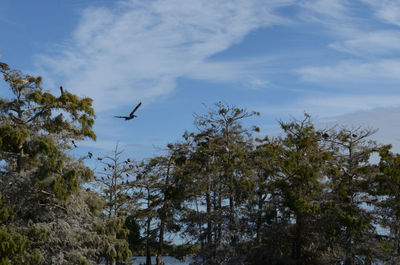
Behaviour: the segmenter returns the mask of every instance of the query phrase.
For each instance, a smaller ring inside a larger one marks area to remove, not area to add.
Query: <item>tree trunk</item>
[[[147,227],[146,244],[146,265],[151,265],[151,261],[150,244],[150,237],[151,221],[151,217],[148,217],[147,222]],[[151,191],[147,190],[148,194],[147,202],[148,204],[148,208],[150,208],[150,192]]]
[[[212,245],[212,230],[211,213],[211,209],[210,190],[210,185],[207,186],[206,201],[207,220],[207,226],[206,233],[207,243],[209,247]]]
[[[351,230],[350,232],[348,227],[347,229],[346,242],[345,257],[345,261],[344,265],[353,265],[352,245],[352,241]]]
[[[146,265],[151,265],[151,261],[150,244],[150,226],[151,218],[149,217],[147,221],[147,228],[146,245]]]
[[[162,215],[160,222],[159,242],[158,246],[156,262],[157,265],[161,265],[163,264],[162,259],[163,251],[164,235],[165,219],[165,215],[163,212]]]
[[[256,228],[256,242],[257,246],[261,246],[262,240],[261,233],[262,229],[262,219],[263,203],[262,196],[263,195],[259,194],[258,203],[257,217]]]

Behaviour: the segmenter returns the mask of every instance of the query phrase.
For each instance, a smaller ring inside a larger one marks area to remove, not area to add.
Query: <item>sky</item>
[[[381,143],[392,143],[394,152],[400,151],[400,1],[384,0],[117,0],[1,0],[0,5],[0,60],[24,72],[44,77],[44,88],[57,94],[61,85],[67,90],[78,95],[93,98],[96,115],[95,129],[97,141],[85,141],[78,144],[77,153],[92,151],[96,156],[113,151],[116,144],[132,157],[140,159],[158,154],[168,143],[181,140],[185,130],[195,131],[193,113],[204,114],[207,107],[219,101],[252,111],[259,111],[262,115],[249,119],[248,124],[260,126],[262,136],[276,134],[279,120],[287,121],[292,117],[301,118],[304,112],[311,114],[314,123],[320,127],[338,124],[354,127],[360,126],[379,129],[373,138]],[[128,114],[139,102],[143,103],[132,121],[117,119],[113,116]],[[5,87],[1,86],[0,97],[7,94]]]

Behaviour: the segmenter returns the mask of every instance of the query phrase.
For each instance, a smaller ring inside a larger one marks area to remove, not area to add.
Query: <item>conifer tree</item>
[[[387,233],[382,233],[380,243],[374,245],[379,259],[384,262],[391,265],[398,264],[400,263],[400,155],[390,151],[392,145],[388,145],[382,147],[379,151],[380,157],[380,161],[378,165],[380,174],[379,174],[371,181],[369,186],[370,192],[374,198],[375,214],[376,222],[382,231],[387,231]]]
[[[376,236],[376,230],[372,223],[372,218],[371,211],[365,205],[371,205],[371,201],[369,187],[369,183],[373,183],[379,172],[370,162],[371,154],[379,152],[380,147],[376,143],[368,138],[376,131],[370,129],[356,128],[341,128],[338,130],[331,130],[325,140],[330,146],[331,153],[333,154],[333,162],[330,167],[331,169],[328,175],[329,189],[326,195],[326,207],[325,211],[328,222],[326,226],[327,235],[326,240],[331,242],[331,251],[330,256],[332,260],[341,261],[346,265],[361,264],[366,264],[374,260],[374,247],[370,244]]]
[[[318,141],[318,135],[313,125],[310,120],[310,116],[305,113],[305,118],[301,121],[296,120],[288,123],[281,122],[281,126],[286,136],[281,139],[282,149],[279,165],[280,169],[280,176],[276,183],[282,196],[282,202],[286,209],[279,213],[289,219],[285,222],[288,226],[288,238],[292,238],[290,254],[291,259],[298,264],[316,264],[321,256],[321,243],[319,228],[320,228],[321,212],[320,196],[323,190],[322,181],[326,173],[326,161],[330,159],[330,153],[322,149]]]
[[[196,200],[195,205],[199,204],[198,198],[204,203],[206,212],[192,211],[192,214],[202,215],[203,224],[198,224],[202,229],[205,224],[203,235],[200,234],[199,242],[203,242],[203,264],[220,264],[241,262],[243,256],[240,251],[242,242],[241,237],[243,226],[240,212],[244,199],[247,195],[243,186],[248,182],[246,157],[252,148],[251,132],[241,126],[243,120],[257,114],[234,106],[218,102],[214,108],[210,108],[205,115],[195,115],[195,124],[200,132],[190,135],[196,148],[191,155],[191,160],[188,164],[194,169],[198,169],[196,177],[192,178],[197,185],[199,194],[190,197]]]
[[[10,90],[10,98],[0,98],[0,158],[1,162],[0,189],[4,202],[13,213],[14,219],[5,224],[7,228],[16,227],[23,236],[31,253],[39,253],[40,264],[92,264],[102,254],[97,251],[102,243],[110,243],[109,238],[102,236],[98,228],[98,216],[102,208],[102,201],[97,195],[82,188],[82,184],[92,179],[94,173],[79,160],[69,155],[68,151],[76,147],[79,140],[96,138],[92,128],[95,117],[91,98],[80,98],[64,89],[60,89],[60,94],[56,96],[42,89],[42,78],[26,75],[19,71],[3,67],[1,71],[3,80]],[[119,243],[114,241],[113,246]],[[30,264],[26,261],[21,264]]]

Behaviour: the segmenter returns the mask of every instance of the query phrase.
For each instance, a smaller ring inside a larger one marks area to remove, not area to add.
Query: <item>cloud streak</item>
[[[394,0],[362,0],[362,2],[363,2],[370,5],[373,9],[376,17],[383,21],[383,22],[391,24],[398,26],[400,26],[400,4],[398,1]]]
[[[253,30],[270,25],[283,24],[287,21],[274,12],[281,7],[289,4],[293,1],[269,1],[249,0],[217,1],[158,0],[149,2],[137,1],[120,2],[113,10],[102,8],[89,8],[84,11],[78,27],[73,33],[71,38],[62,50],[51,56],[41,55],[37,57],[38,61],[37,65],[40,72],[49,78],[64,80],[65,87],[71,87],[75,93],[95,98],[95,107],[99,112],[140,99],[149,99],[169,93],[176,87],[176,78],[183,77],[224,82],[246,78],[248,69],[244,68],[243,64],[211,61],[207,60],[210,56],[227,49],[234,44],[238,43]]]
[[[309,66],[300,68],[296,71],[300,76],[303,81],[317,82],[322,83],[330,83],[333,85],[337,85],[340,83],[344,84],[348,86],[352,84],[371,84],[375,85],[378,83],[382,84],[398,83],[400,80],[400,60],[388,59],[386,60],[380,60],[368,62],[364,62],[349,60],[345,60],[333,66]]]

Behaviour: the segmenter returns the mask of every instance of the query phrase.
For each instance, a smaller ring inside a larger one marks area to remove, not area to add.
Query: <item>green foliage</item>
[[[130,258],[132,253],[129,248],[129,245],[126,239],[128,236],[129,230],[124,227],[125,223],[125,217],[109,217],[103,221],[96,222],[96,230],[101,239],[97,247],[97,252],[100,257],[104,257],[107,261],[111,262],[117,260],[122,261],[126,261]]]
[[[0,190],[7,199],[0,207],[0,254],[1,264],[93,264],[93,260],[103,257],[106,252],[102,246],[106,246],[113,259],[127,259],[130,253],[125,240],[127,234],[123,227],[124,221],[118,219],[111,223],[102,222],[98,219],[104,205],[103,201],[94,193],[82,189],[81,185],[93,178],[93,172],[80,161],[68,155],[66,151],[76,147],[74,143],[87,138],[95,140],[96,137],[92,129],[95,117],[91,99],[78,97],[64,90],[59,97],[43,89],[41,77],[33,77],[16,70],[2,67],[1,71],[4,81],[8,84],[12,96],[8,98],[0,98],[0,157],[1,162]],[[105,228],[100,230],[97,224],[101,224]]]
[[[133,254],[134,253],[139,249],[141,243],[140,228],[139,224],[136,221],[134,216],[129,214],[126,218],[125,222],[125,226],[129,231],[128,238],[127,236],[127,241],[129,245],[129,248]]]
[[[92,129],[95,117],[91,98],[80,98],[63,89],[59,97],[43,89],[41,77],[27,75],[0,64],[0,71],[12,94],[11,98],[0,98],[0,191],[3,195],[0,205],[0,264],[91,264],[104,259],[110,264],[128,259],[133,253],[157,254],[157,265],[161,264],[163,254],[169,254],[182,258],[190,253],[198,256],[198,264],[210,265],[219,264],[371,264],[379,260],[388,264],[400,264],[400,155],[391,152],[391,146],[381,146],[368,139],[375,132],[369,129],[338,127],[318,131],[306,113],[303,120],[280,122],[282,133],[279,137],[254,139],[253,134],[262,131],[256,126],[245,128],[244,121],[258,113],[219,102],[202,115],[195,115],[196,132],[185,132],[183,142],[168,144],[165,153],[138,164],[129,159],[122,161],[118,146],[112,155],[98,159],[104,168],[95,174],[79,160],[68,155],[66,151],[75,148],[75,143],[86,138],[95,140],[96,136]],[[180,233],[192,243],[174,247],[164,237],[169,233]],[[83,190],[82,183],[94,181],[100,191],[100,196],[89,189]],[[372,162],[371,158],[374,153],[380,156],[378,163]],[[376,226],[386,229],[387,235],[378,232]]]

